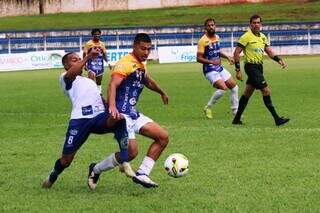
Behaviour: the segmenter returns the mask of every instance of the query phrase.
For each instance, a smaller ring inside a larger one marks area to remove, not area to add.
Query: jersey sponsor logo
[[[136,103],[136,98],[132,97],[129,101],[130,105],[135,105]]]
[[[254,52],[259,53],[263,53],[265,51],[261,48],[256,48],[255,47]]]
[[[86,106],[82,107],[82,115],[84,115],[84,116],[93,114],[93,110],[92,105],[88,105],[90,106]]]
[[[69,132],[69,134],[74,136],[77,135],[78,131],[77,129],[70,129]]]

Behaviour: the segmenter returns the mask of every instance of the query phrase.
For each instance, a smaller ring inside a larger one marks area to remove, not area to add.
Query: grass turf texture
[[[170,144],[158,161],[150,176],[161,185],[156,189],[146,189],[133,183],[116,169],[102,174],[98,187],[93,193],[88,190],[86,184],[87,169],[90,162],[101,160],[107,155],[118,148],[111,135],[96,136],[92,135],[79,151],[73,163],[60,177],[51,190],[40,189],[40,183],[48,174],[61,151],[70,111],[70,103],[59,88],[58,79],[60,70],[17,72],[0,73],[0,118],[1,151],[0,172],[0,212],[83,212],[87,211],[130,212],[281,212],[316,212],[320,207],[319,179],[320,173],[319,115],[318,110],[320,108],[318,82],[320,75],[317,69],[318,56],[306,57],[287,57],[289,67],[287,71],[283,71],[271,60],[265,61],[265,75],[272,89],[272,99],[280,115],[286,115],[292,119],[286,126],[276,127],[258,92],[254,94],[245,112],[244,126],[231,126],[232,117],[230,112],[229,91],[214,107],[214,120],[205,119],[202,110],[213,90],[206,81],[201,72],[201,65],[196,63],[180,64],[149,64],[149,70],[152,75],[169,94],[170,102],[168,106],[163,106],[159,96],[145,89],[139,104],[140,111],[152,118],[168,129],[170,136]],[[184,154],[190,159],[190,172],[188,176],[180,179],[171,178],[164,172],[163,163],[167,156],[176,151]],[[132,162],[134,169],[139,166],[150,142],[148,139],[138,136],[140,151],[138,157]],[[244,83],[239,83],[241,93],[244,87]],[[108,78],[105,74],[104,88],[107,84]],[[234,67],[226,66],[230,71]]]
[[[2,31],[7,30],[33,30],[64,29],[87,28],[99,27],[103,28],[110,27],[147,26],[180,25],[194,24],[198,25],[202,25],[205,19],[209,17],[215,18],[218,24],[227,23],[243,23],[248,24],[249,18],[253,13],[257,13],[262,16],[264,22],[269,23],[282,21],[283,22],[319,21],[320,12],[320,1],[296,1],[285,1],[281,3],[277,2],[266,3],[244,4],[234,4],[218,6],[211,6],[185,7],[158,9],[137,10],[129,11],[114,11],[87,13],[65,13],[36,16],[1,17],[0,28]]]

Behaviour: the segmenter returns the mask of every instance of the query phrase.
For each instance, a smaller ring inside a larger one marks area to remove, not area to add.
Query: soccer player
[[[249,100],[255,89],[260,89],[263,99],[265,105],[272,115],[277,126],[282,125],[288,122],[290,120],[288,118],[280,117],[277,113],[275,109],[271,100],[270,94],[270,90],[266,81],[263,75],[263,54],[265,51],[267,55],[275,61],[280,64],[282,68],[285,68],[287,65],[284,60],[275,54],[270,46],[269,42],[266,36],[260,31],[262,26],[262,21],[261,17],[257,15],[253,15],[250,19],[250,29],[241,36],[238,44],[234,51],[234,55],[236,74],[237,79],[242,80],[242,74],[240,68],[240,54],[243,50],[244,54],[245,63],[244,68],[246,73],[248,77],[246,84],[245,90],[239,101],[239,106],[238,111],[235,116],[232,123],[235,124],[242,124],[241,116],[246,107]]]
[[[213,117],[212,113],[211,108],[224,94],[229,88],[231,91],[231,109],[234,116],[237,111],[238,105],[238,87],[235,81],[231,75],[221,64],[221,57],[226,58],[231,64],[235,63],[232,57],[230,57],[220,50],[219,36],[216,33],[216,24],[214,19],[210,18],[205,21],[205,34],[201,38],[198,43],[197,58],[197,62],[202,63],[203,65],[203,73],[212,86],[218,89],[213,93],[213,94],[204,108],[204,113],[207,118],[212,119]]]
[[[168,96],[151,77],[147,71],[145,63],[151,51],[151,39],[146,33],[140,33],[135,36],[133,47],[133,52],[121,58],[116,64],[113,69],[111,78],[109,83],[108,96],[109,112],[114,119],[118,119],[122,114],[126,120],[129,137],[129,145],[128,149],[129,153],[129,161],[135,158],[138,153],[138,149],[137,142],[135,138],[135,132],[154,140],[150,146],[146,155],[136,174],[133,178],[134,182],[149,188],[158,186],[158,184],[151,180],[149,176],[154,166],[155,162],[168,144],[169,140],[167,131],[158,124],[148,117],[139,112],[136,107],[139,97],[145,85],[149,89],[160,94],[164,104],[168,104]],[[94,167],[93,171],[99,173],[113,168],[117,166],[117,163],[115,159],[116,153],[108,157]]]
[[[81,60],[76,53],[69,53],[62,57],[62,61],[65,71],[60,77],[60,84],[64,92],[70,99],[72,103],[72,108],[71,117],[65,139],[62,155],[59,159],[56,160],[53,170],[43,182],[43,188],[49,188],[54,184],[58,177],[71,163],[77,151],[86,140],[91,133],[102,134],[110,132],[114,133],[120,147],[120,162],[124,162],[124,169],[127,170],[126,174],[130,173],[133,177],[134,174],[128,162],[128,134],[125,120],[117,116],[117,120],[110,117],[109,113],[95,83],[90,79],[81,76],[82,72],[82,69],[90,58],[96,57],[99,53],[98,49],[94,49]]]
[[[92,47],[98,47],[100,51],[98,57],[88,59],[87,63],[86,68],[88,72],[88,77],[93,80],[95,79],[97,85],[101,93],[101,85],[103,77],[104,71],[104,60],[108,63],[106,52],[106,48],[105,43],[100,40],[101,34],[101,30],[99,29],[93,29],[90,34],[94,37],[86,43],[83,50],[83,58],[91,51]],[[111,69],[111,66],[112,65],[108,64],[110,69]]]

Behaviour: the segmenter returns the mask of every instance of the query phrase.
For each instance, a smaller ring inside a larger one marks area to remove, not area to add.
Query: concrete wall
[[[122,10],[131,10],[153,8],[175,7],[184,6],[209,5],[228,4],[233,3],[256,2],[266,2],[271,0],[0,0],[0,17],[9,16],[32,15],[38,15],[42,12],[44,14],[56,13],[73,12],[88,12],[99,11]]]

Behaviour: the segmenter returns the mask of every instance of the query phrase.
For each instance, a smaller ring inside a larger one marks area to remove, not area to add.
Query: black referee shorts
[[[256,64],[246,63],[244,67],[246,73],[248,77],[246,84],[250,84],[251,85],[257,89],[262,89],[268,86],[266,81],[263,75],[263,65],[261,64]]]

